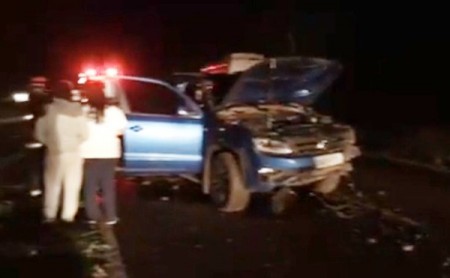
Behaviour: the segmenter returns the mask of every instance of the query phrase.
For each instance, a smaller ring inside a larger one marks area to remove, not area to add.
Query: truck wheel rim
[[[229,192],[229,177],[227,169],[224,163],[216,159],[213,166],[212,181],[211,193],[213,198],[216,203],[222,205],[227,201]]]

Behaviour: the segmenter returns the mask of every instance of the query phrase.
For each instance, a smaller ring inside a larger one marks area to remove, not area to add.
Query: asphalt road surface
[[[371,198],[378,200],[380,205],[398,209],[399,213],[410,217],[424,224],[428,237],[423,237],[420,242],[406,245],[398,242],[404,237],[401,231],[393,236],[385,236],[374,228],[366,228],[377,226],[364,217],[344,221],[303,193],[288,215],[281,217],[271,216],[265,209],[263,197],[256,199],[248,212],[230,215],[219,213],[194,185],[186,185],[173,188],[168,185],[139,186],[133,181],[121,181],[119,185],[119,196],[121,221],[116,230],[125,263],[130,277],[332,277],[446,277],[445,261],[447,257],[447,246],[450,251],[450,177],[414,168],[397,166],[378,161],[360,160],[356,163],[355,185]]]

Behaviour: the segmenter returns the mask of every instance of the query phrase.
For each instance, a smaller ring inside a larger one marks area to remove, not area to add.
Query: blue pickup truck
[[[353,129],[349,126],[333,122],[332,118],[317,113],[311,106],[321,93],[331,85],[341,71],[341,66],[338,62],[317,58],[293,57],[267,59],[238,75],[228,76],[205,75],[196,79],[195,94],[199,99],[194,100],[176,86],[157,79],[127,76],[102,77],[105,93],[117,102],[127,114],[129,123],[124,138],[121,170],[125,175],[139,177],[156,176],[177,176],[200,182],[204,191],[222,212],[235,212],[245,210],[253,192],[274,193],[275,198],[293,187],[308,186],[313,190],[325,194],[333,192],[338,186],[342,177],[351,174],[351,160],[359,154]]]

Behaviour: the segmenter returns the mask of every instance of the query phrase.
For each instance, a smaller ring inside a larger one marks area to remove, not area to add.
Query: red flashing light
[[[79,77],[78,82],[78,84],[83,85],[81,84],[86,84],[87,80],[87,78],[85,77]]]
[[[78,84],[84,84],[89,80],[95,80],[100,81],[98,80],[103,80],[106,78],[111,78],[115,77],[119,75],[119,71],[118,68],[114,67],[109,67],[105,68],[102,68],[98,70],[94,68],[88,68],[78,75]]]
[[[105,74],[110,77],[113,77],[118,75],[118,69],[116,68],[108,68],[105,70]]]
[[[93,69],[87,69],[85,72],[85,73],[87,76],[92,77],[97,75],[97,70]]]
[[[221,64],[217,64],[205,67],[201,69],[201,72],[212,74],[227,73],[228,73],[228,69],[229,65],[227,63],[223,63]]]

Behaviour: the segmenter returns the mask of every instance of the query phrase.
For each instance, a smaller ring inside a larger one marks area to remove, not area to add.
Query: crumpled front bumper
[[[344,154],[344,163],[324,168],[317,168],[315,164],[312,156],[306,156],[295,158],[272,157],[265,155],[260,156],[261,165],[260,170],[263,169],[266,171],[260,171],[259,177],[260,179],[260,184],[265,191],[270,191],[277,187],[295,187],[308,185],[321,180],[332,174],[344,175],[354,170],[350,161],[357,157],[361,154],[359,147],[354,146],[350,146],[341,152]]]

